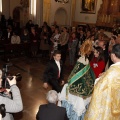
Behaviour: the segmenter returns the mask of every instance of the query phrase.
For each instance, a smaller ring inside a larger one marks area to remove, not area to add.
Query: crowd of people
[[[8,44],[25,44],[29,42],[30,46],[29,50],[31,57],[36,57],[40,53],[43,58],[49,58],[50,60],[44,72],[43,79],[44,79],[43,86],[46,90],[49,84],[51,85],[53,90],[48,92],[47,97],[49,104],[45,105],[41,105],[37,114],[36,117],[37,120],[59,120],[80,120],[97,120],[99,117],[99,120],[120,120],[120,111],[118,107],[120,102],[119,95],[119,77],[120,69],[119,65],[120,59],[120,39],[119,32],[114,27],[109,37],[104,33],[104,29],[100,29],[96,27],[90,27],[89,25],[73,27],[62,27],[57,25],[56,22],[50,26],[45,21],[41,27],[39,27],[32,22],[32,20],[29,20],[24,28],[21,28],[15,24],[10,17],[6,24],[5,16],[1,16],[0,36],[0,40],[4,41]],[[16,85],[15,78],[13,78],[12,82],[8,79],[12,91],[15,98],[11,99],[1,97],[1,103],[6,105],[6,117],[12,118],[10,113],[18,112],[22,110],[22,102],[19,90]],[[83,107],[87,109],[87,114],[86,111],[80,113],[78,107],[79,106],[75,106],[78,113],[82,116],[77,117],[75,112],[75,118],[69,114],[71,107],[74,109],[74,105],[71,100],[70,102],[71,96],[73,100],[77,100],[81,99],[82,103],[87,99],[87,104]],[[65,68],[67,54],[69,57],[69,69],[71,70],[71,74],[68,78],[67,84],[65,84],[64,75],[63,69]],[[62,102],[61,107],[56,106],[59,99],[58,93],[61,93],[60,98]],[[13,105],[9,107],[8,103]],[[66,100],[69,103],[65,103]],[[16,105],[20,104],[19,107]],[[65,106],[66,110],[63,108]],[[2,102],[3,100],[6,102]],[[70,105],[71,102],[72,107]]]
[[[66,55],[69,54],[69,63],[71,70],[75,64],[76,56],[77,58],[80,47],[82,44],[86,39],[90,39],[92,41],[93,45],[93,47],[101,47],[103,50],[105,59],[104,59],[106,64],[107,63],[109,58],[109,52],[111,51],[112,47],[115,43],[119,43],[119,37],[117,32],[113,30],[112,32],[111,30],[111,36],[109,37],[105,34],[103,29],[99,29],[96,27],[91,27],[88,25],[85,26],[69,27],[70,28],[58,26],[56,22],[54,22],[54,24],[50,26],[46,23],[48,22],[44,22],[42,26],[39,27],[38,25],[34,24],[32,20],[30,20],[26,23],[25,27],[21,28],[20,27],[19,23],[14,22],[12,18],[11,17],[7,20],[6,20],[4,15],[1,16],[0,33],[0,40],[7,41],[3,43],[7,43],[12,44],[29,43],[30,45],[30,47],[28,51],[32,57],[36,57],[39,52],[41,53],[44,58],[48,57],[52,58],[52,55],[55,50],[60,50],[62,55],[61,58],[63,65],[66,61]],[[90,59],[91,60],[93,56],[93,54]]]

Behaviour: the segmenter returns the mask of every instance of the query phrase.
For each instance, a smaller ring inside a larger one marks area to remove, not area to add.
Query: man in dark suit
[[[63,68],[61,60],[60,62],[61,56],[61,55],[60,51],[55,51],[53,55],[53,59],[51,60],[47,66],[47,67],[44,73],[44,82],[43,86],[45,89],[48,88],[48,82],[52,87],[52,88],[58,92],[61,92],[62,86],[63,84],[64,86],[63,73]]]
[[[11,42],[11,38],[13,34],[12,28],[10,27],[9,26],[5,32],[4,31],[2,38],[3,36],[3,40],[4,38],[9,44]]]
[[[47,99],[49,103],[44,105],[42,105],[40,106],[37,114],[36,117],[37,120],[68,120],[66,112],[66,109],[62,107],[60,107],[56,105],[58,100],[58,95],[56,91],[54,90],[50,90],[47,95]]]

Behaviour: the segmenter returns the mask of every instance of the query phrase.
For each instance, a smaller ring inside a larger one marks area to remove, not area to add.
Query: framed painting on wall
[[[81,13],[86,13],[95,14],[96,12],[96,10],[97,0],[82,0],[81,7]]]

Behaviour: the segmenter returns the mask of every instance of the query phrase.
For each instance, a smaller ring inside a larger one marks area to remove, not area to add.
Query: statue
[[[89,40],[85,40],[85,41],[82,45],[80,49],[80,55],[81,55],[77,61],[76,64],[73,69],[71,73],[68,78],[68,83],[64,85],[64,86],[59,97],[60,101],[62,101],[62,107],[65,107],[67,112],[67,117],[68,115],[69,120],[83,120],[85,112],[90,101],[93,90],[95,78],[94,72],[92,70],[90,66],[89,61],[87,57],[88,57],[92,50],[92,42],[88,39]]]

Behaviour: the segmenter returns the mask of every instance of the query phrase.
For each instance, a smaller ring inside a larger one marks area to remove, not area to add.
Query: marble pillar
[[[43,0],[37,0],[36,9],[36,24],[39,24],[37,25],[42,26],[43,22]]]

